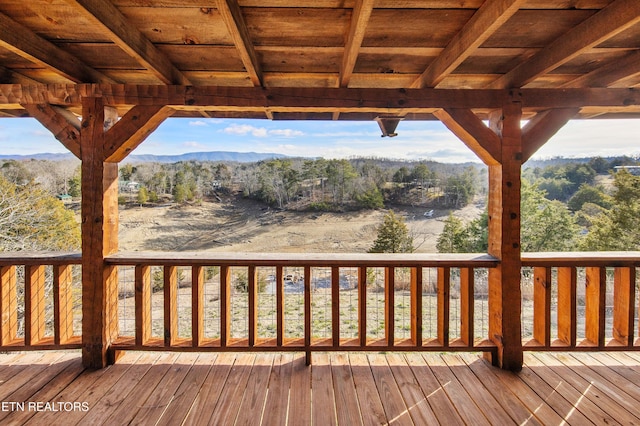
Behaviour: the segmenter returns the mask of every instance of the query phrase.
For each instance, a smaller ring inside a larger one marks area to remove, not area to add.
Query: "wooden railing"
[[[0,322],[0,350],[14,350],[65,349],[81,347],[81,288],[80,269],[81,257],[79,253],[24,253],[0,253],[0,311],[2,320]]]
[[[474,334],[474,283],[475,271],[484,271],[497,265],[497,260],[489,255],[349,254],[202,254],[133,253],[110,256],[107,263],[118,267],[122,290],[120,299],[135,299],[128,307],[135,306],[131,327],[121,321],[120,336],[113,349],[211,350],[304,351],[369,350],[471,350],[491,351],[496,347],[484,338]],[[424,333],[424,325],[435,319],[434,333]],[[452,309],[452,288],[455,293],[456,309]],[[211,318],[218,318],[214,326],[206,327]],[[210,311],[206,306],[211,300],[215,305]],[[179,299],[186,294],[186,300],[180,307]],[[188,321],[180,330],[185,313]],[[180,289],[180,280],[186,282],[185,289]],[[433,300],[434,304],[428,308],[424,304]]]
[[[640,252],[578,252],[574,253],[523,253],[522,258],[523,267],[529,267],[530,280],[523,279],[523,288],[528,284],[533,288],[529,295],[530,302],[523,301],[523,334],[529,334],[530,339],[524,342],[524,350],[622,350],[639,349],[640,342],[636,341],[638,319],[637,310],[639,305],[637,290],[639,283]]]
[[[321,351],[350,350],[493,351],[496,346],[488,340],[487,323],[489,298],[486,279],[487,271],[499,262],[489,255],[370,254],[122,253],[108,257],[107,264],[118,269],[119,283],[118,314],[119,336],[111,346],[115,349],[245,351]],[[593,253],[525,253],[522,257],[522,325],[524,350],[640,350],[638,326],[640,253]],[[82,315],[80,253],[0,253],[0,351],[81,348]]]

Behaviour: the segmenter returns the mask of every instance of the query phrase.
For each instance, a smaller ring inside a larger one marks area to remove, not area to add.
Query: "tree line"
[[[521,247],[523,252],[554,251],[629,251],[640,250],[640,177],[624,169],[615,170],[616,166],[639,165],[637,159],[626,157],[607,159],[596,157],[585,163],[565,163],[558,165],[525,169],[523,175],[521,206]],[[451,214],[446,220],[444,229],[438,239],[437,248],[439,252],[486,252],[488,244],[488,216],[486,211],[478,218],[465,224]]]
[[[121,181],[136,181],[140,186],[136,200],[139,204],[170,200],[179,204],[196,201],[219,194],[230,193],[240,193],[245,197],[260,201],[275,208],[284,209],[335,211],[354,209],[372,209],[383,208],[387,203],[402,204],[415,204],[436,203],[442,206],[460,207],[469,203],[481,186],[479,168],[474,166],[455,166],[421,162],[400,162],[382,159],[322,159],[287,158],[261,161],[256,163],[224,163],[191,161],[168,164],[153,163],[127,164],[120,168]]]

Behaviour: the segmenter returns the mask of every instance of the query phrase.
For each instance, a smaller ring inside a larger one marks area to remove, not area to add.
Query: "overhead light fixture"
[[[402,118],[393,116],[379,116],[374,119],[378,123],[382,133],[381,137],[394,137],[398,135],[395,131],[398,125]]]

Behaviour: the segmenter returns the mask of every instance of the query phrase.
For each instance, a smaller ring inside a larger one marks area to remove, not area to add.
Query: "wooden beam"
[[[500,137],[483,123],[470,109],[462,109],[448,108],[435,111],[433,114],[483,161],[486,165],[497,165],[501,160],[501,144]]]
[[[585,87],[607,87],[621,80],[640,74],[640,50],[635,50],[622,58],[614,60],[605,65],[590,72],[584,75],[566,83],[562,87],[568,88]]]
[[[26,85],[36,85],[41,83],[20,73],[15,70],[11,70],[5,67],[0,66],[0,81],[8,82]]]
[[[75,85],[62,84],[27,86],[14,84],[0,84],[0,109],[11,109],[22,108],[20,104],[33,104],[48,103],[65,107],[80,106],[82,97],[102,97],[106,105],[127,107],[132,105],[167,106],[187,111],[205,108],[209,111],[240,111],[305,112],[373,112],[392,116],[396,111],[412,113],[430,113],[441,108],[498,109],[516,94],[521,100],[524,108],[548,109],[557,108],[582,108],[587,107],[622,110],[629,107],[632,112],[640,103],[640,91],[632,89],[599,88],[573,89],[518,89],[516,93],[501,89],[384,89],[271,87],[267,88],[245,87],[87,84]]]
[[[105,110],[102,98],[84,98],[83,103],[81,137],[82,204],[81,208],[82,226],[82,298],[83,302],[82,341],[82,350],[83,366],[91,368],[103,368],[108,364],[110,344],[118,337],[118,281],[116,266],[105,264],[105,257],[118,251],[118,170],[117,163],[104,163],[104,124],[113,120],[105,118]]]
[[[366,27],[373,9],[374,0],[356,0],[352,14],[349,34],[346,41],[340,73],[339,83],[340,87],[347,87],[355,66],[359,52],[365,33]]]
[[[241,10],[237,0],[216,0],[216,7],[226,25],[230,35],[233,40],[245,68],[254,86],[263,86],[264,84],[261,68]]]
[[[130,24],[124,15],[108,0],[66,0],[75,10],[96,24],[112,41],[156,76],[165,84],[177,84],[190,85],[189,81],[170,61],[166,56],[155,47],[135,26]]]
[[[54,137],[58,140],[71,152],[78,158],[81,158],[80,145],[80,120],[68,111],[58,107],[54,107],[46,103],[44,104],[28,104],[23,106],[30,116],[37,120],[54,135]]]
[[[580,111],[576,108],[568,108],[566,109],[554,109],[541,112],[528,121],[522,130],[522,163],[528,161],[535,152],[539,149],[568,122],[573,117]]]
[[[547,46],[542,49],[528,60],[522,63],[490,84],[488,88],[506,88],[521,87],[534,80],[539,76],[548,72],[571,60],[586,50],[599,44],[635,25],[640,22],[640,3],[636,0],[617,0],[612,3],[570,30]]]
[[[28,28],[10,18],[6,14],[0,13],[0,46],[32,62],[61,75],[70,80],[77,83],[88,83],[93,82],[114,83],[115,81],[85,64],[74,56],[33,32]]]
[[[520,280],[521,268],[520,211],[521,189],[521,106],[519,102],[508,102],[502,109],[492,116],[490,127],[500,129],[501,145],[501,163],[489,166],[489,197],[488,204],[489,226],[488,253],[500,259],[500,265],[489,270],[489,338],[497,345],[497,352],[491,355],[492,364],[508,370],[521,370],[523,361],[523,355],[521,333],[521,284]]]
[[[513,15],[518,11],[520,6],[526,0],[498,0],[494,1],[486,1],[458,33],[454,36],[446,47],[440,54],[412,84],[411,88],[435,87],[451,73]]]
[[[117,163],[121,161],[146,139],[166,118],[172,115],[173,111],[171,108],[159,106],[141,106],[139,105],[134,107],[129,111],[109,130],[105,136],[105,161]]]

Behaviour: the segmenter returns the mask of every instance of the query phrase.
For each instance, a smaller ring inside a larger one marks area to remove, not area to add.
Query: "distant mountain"
[[[144,155],[130,155],[122,162],[127,163],[155,162],[166,163],[173,163],[183,161],[218,161],[241,162],[255,162],[269,159],[280,158],[286,158],[284,154],[270,153],[242,152],[213,151],[211,152],[199,152],[187,153],[179,155],[154,155],[150,154]],[[56,161],[66,160],[76,158],[70,153],[40,153],[42,154],[20,155],[0,155],[0,160],[31,160],[29,159]]]
[[[39,154],[19,155],[0,155],[0,160],[16,160],[21,161],[34,159],[32,160],[62,161],[76,158],[73,154],[69,153],[37,153]]]
[[[150,154],[144,155],[129,155],[123,162],[149,162],[172,163],[183,161],[219,161],[242,162],[255,162],[270,159],[287,157],[283,154],[271,153],[240,152],[214,151],[209,152],[199,152],[187,153],[179,155],[154,155]]]

